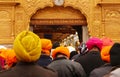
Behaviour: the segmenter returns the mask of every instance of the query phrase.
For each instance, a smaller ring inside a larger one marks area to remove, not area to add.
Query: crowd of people
[[[0,49],[0,77],[44,77],[120,77],[120,60],[119,62],[120,56],[120,43],[116,42],[114,42],[109,38],[103,38],[101,39],[96,37],[92,37],[88,39],[86,43],[81,43],[79,47],[78,48],[79,51],[74,50],[72,51],[69,50],[68,47],[64,46],[61,46],[58,42],[54,44],[53,45],[51,39],[41,38],[34,33],[30,31],[23,31],[17,35],[14,41],[12,49]]]

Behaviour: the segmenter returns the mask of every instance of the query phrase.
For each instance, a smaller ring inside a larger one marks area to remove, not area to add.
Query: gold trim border
[[[33,25],[33,24],[36,25],[87,25],[87,24],[86,20],[76,19],[31,19],[31,20],[30,24]]]
[[[0,1],[0,5],[14,5],[12,6],[20,5],[20,2],[12,1]]]

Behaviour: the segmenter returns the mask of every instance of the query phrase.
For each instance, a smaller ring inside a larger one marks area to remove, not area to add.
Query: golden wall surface
[[[70,7],[74,9],[79,11],[86,17],[87,21],[88,31],[90,36],[94,36],[102,38],[103,37],[108,37],[114,40],[115,41],[120,41],[120,21],[119,23],[120,17],[120,0],[64,0],[64,4],[61,6],[65,8],[69,6]],[[29,26],[31,17],[38,11],[36,10],[44,9],[47,7],[53,8],[53,10],[56,6],[53,1],[54,0],[0,0],[0,44],[9,44],[13,43],[13,41],[16,35],[20,32],[24,30],[29,30]],[[44,12],[40,15],[45,15]],[[47,11],[51,12],[50,10]],[[74,14],[76,13],[72,13]],[[75,16],[77,15],[73,15]]]

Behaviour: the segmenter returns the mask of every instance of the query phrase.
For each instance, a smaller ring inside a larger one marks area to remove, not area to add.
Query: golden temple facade
[[[64,24],[71,25],[69,24],[78,25],[86,25],[88,29],[88,32],[89,36],[93,36],[101,38],[104,37],[108,37],[115,41],[119,42],[120,40],[120,0],[0,0],[0,44],[11,44],[18,33],[24,30],[29,30],[30,24],[30,23],[35,24],[33,23],[37,24],[37,23],[45,25],[45,24],[49,25],[50,24],[55,25]],[[39,23],[38,21],[39,19]]]

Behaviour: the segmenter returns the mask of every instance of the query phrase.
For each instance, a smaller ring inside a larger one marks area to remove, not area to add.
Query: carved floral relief
[[[120,8],[118,7],[115,8],[113,7],[109,8],[104,8],[104,13],[103,18],[104,16],[103,21],[104,19],[104,23],[105,27],[104,25],[105,33],[105,35],[111,38],[115,41],[116,41],[120,40],[120,37],[118,37],[120,34],[120,21],[119,23],[120,17]]]

